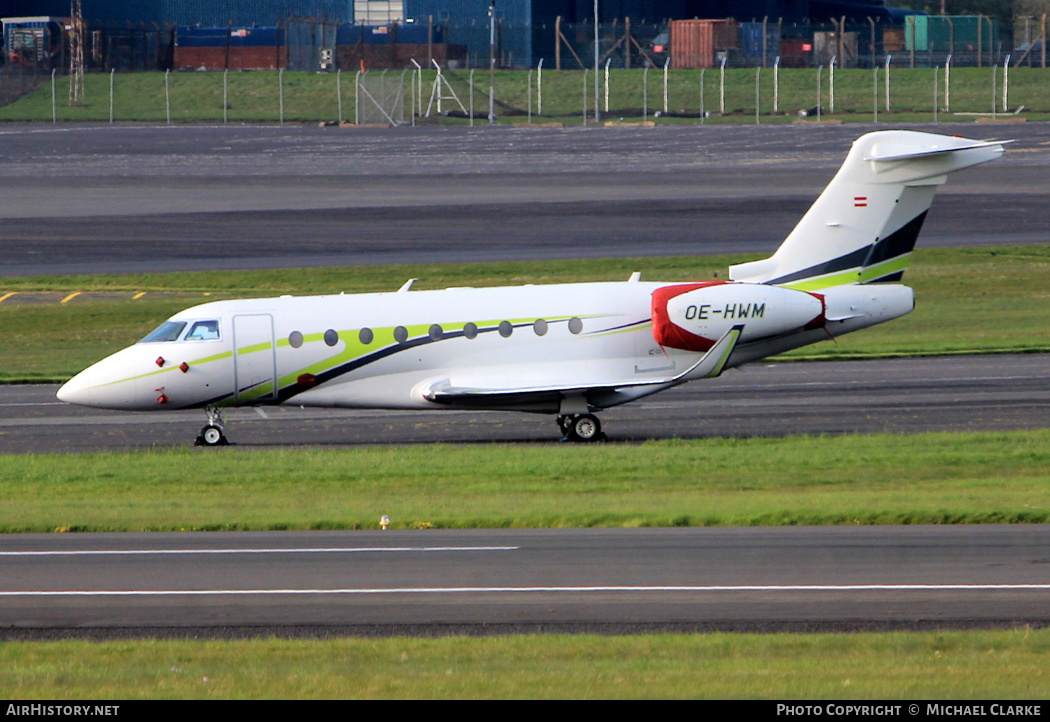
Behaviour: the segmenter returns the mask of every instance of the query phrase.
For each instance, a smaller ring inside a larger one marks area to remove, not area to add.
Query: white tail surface
[[[840,170],[772,257],[729,267],[732,281],[773,284],[810,291],[851,283],[893,282],[901,279],[938,185],[943,184],[949,173],[999,158],[1004,152],[1003,141],[988,142],[910,131],[883,131],[866,134],[855,141]]]

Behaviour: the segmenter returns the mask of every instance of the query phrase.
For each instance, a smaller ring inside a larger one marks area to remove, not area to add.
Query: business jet
[[[283,404],[317,407],[393,409],[511,410],[555,415],[564,438],[582,442],[604,438],[596,413],[695,380],[716,377],[724,370],[901,317],[914,309],[914,291],[900,282],[936,190],[950,173],[996,159],[1004,153],[1004,144],[909,131],[880,131],[857,138],[834,178],[771,258],[731,266],[728,281],[643,282],[636,272],[627,281],[412,291],[410,280],[397,292],[216,301],[192,307],[171,317],[139,342],[85,369],[58,390],[59,400],[99,408],[144,411],[203,409],[208,416],[196,442],[207,446],[226,445],[225,408]]]

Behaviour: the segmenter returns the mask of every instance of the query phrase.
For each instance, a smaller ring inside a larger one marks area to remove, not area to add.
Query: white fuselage
[[[434,408],[495,408],[556,413],[564,410],[566,399],[594,408],[617,405],[687,380],[676,378],[703,356],[704,349],[674,348],[656,342],[653,325],[653,292],[674,284],[635,281],[489,288],[233,300],[197,305],[170,318],[172,340],[138,342],[87,369],[63,386],[59,397],[74,403],[116,409],[151,410],[289,403],[306,406],[403,409]],[[688,293],[666,307],[674,322],[703,334],[713,342],[736,324],[744,328],[727,367],[823,339],[877,323],[911,310],[911,290],[900,285],[852,286],[834,298],[756,284],[719,284]],[[829,320],[820,319],[819,327],[802,328],[826,307]]]

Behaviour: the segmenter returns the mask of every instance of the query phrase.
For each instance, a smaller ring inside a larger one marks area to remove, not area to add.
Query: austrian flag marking
[[[854,196],[855,207],[867,207],[867,196]]]

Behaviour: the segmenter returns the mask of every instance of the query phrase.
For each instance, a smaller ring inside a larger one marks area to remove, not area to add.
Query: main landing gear
[[[201,430],[194,445],[211,447],[227,445],[229,443],[224,433],[225,419],[224,411],[220,408],[208,407],[205,409],[208,416],[208,423]]]
[[[592,442],[606,439],[605,435],[601,430],[599,419],[594,414],[584,414],[580,415],[560,415],[557,421],[565,439],[577,442]]]

